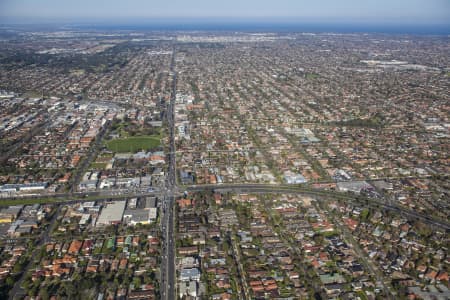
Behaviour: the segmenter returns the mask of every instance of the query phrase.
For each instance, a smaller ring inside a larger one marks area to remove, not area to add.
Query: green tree
[[[135,288],[140,288],[140,287],[142,284],[142,280],[140,276],[137,276],[133,278],[133,283]]]
[[[44,300],[48,300],[50,297],[46,286],[42,286],[39,291],[39,296]]]

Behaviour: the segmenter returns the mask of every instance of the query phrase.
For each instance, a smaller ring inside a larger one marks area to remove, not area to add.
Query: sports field
[[[160,144],[160,136],[136,136],[138,137],[133,137],[114,139],[106,143],[107,148],[111,151],[118,153],[126,153],[128,152],[135,153],[142,150],[146,151],[158,147]]]

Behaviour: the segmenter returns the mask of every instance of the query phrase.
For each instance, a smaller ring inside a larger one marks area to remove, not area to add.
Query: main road
[[[172,88],[170,100],[167,110],[166,117],[169,133],[169,139],[168,168],[166,176],[164,200],[162,204],[162,233],[163,241],[162,250],[163,254],[161,258],[161,299],[166,300],[176,299],[175,293],[176,289],[175,251],[174,234],[174,225],[175,219],[174,214],[175,194],[177,189],[176,182],[176,171],[175,131],[174,109],[176,98],[176,86],[177,76],[175,68],[175,60],[176,52],[174,48],[170,68],[170,73],[172,77]]]

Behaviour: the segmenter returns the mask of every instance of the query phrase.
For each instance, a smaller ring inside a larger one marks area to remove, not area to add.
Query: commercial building
[[[108,203],[104,208],[103,208],[97,221],[96,224],[97,227],[102,226],[116,224],[121,223],[126,204],[126,201],[116,201]]]

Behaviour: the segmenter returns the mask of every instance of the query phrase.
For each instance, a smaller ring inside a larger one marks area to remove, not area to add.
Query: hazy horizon
[[[113,21],[109,20],[83,21],[68,21],[56,20],[52,22],[39,22],[35,23],[30,20],[27,22],[12,22],[0,24],[3,29],[42,30],[92,30],[147,31],[205,31],[218,32],[222,31],[249,32],[299,32],[322,33],[369,33],[392,34],[435,35],[450,35],[450,26],[447,24],[410,24],[355,22],[354,23],[338,22],[299,22],[273,19],[264,21],[257,19],[238,20],[184,19],[150,19],[146,20],[119,20]]]
[[[116,22],[121,24],[138,22],[155,23],[161,23],[174,21],[191,22],[245,22],[300,23],[398,25],[420,25],[429,26],[450,24],[450,0],[369,0],[365,1],[355,0],[319,0],[314,2],[301,0],[281,0],[277,1],[263,0],[249,0],[245,1],[231,0],[224,2],[216,2],[205,0],[193,0],[189,1],[177,0],[158,1],[140,0],[125,1],[115,0],[80,0],[76,1],[52,0],[0,0],[0,22],[5,24],[16,23],[54,23],[58,22],[79,23],[93,22],[100,23]]]

